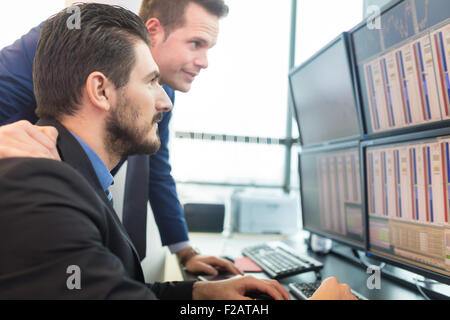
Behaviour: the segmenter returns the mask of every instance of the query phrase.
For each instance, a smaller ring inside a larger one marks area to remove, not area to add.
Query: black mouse
[[[258,291],[252,291],[248,292],[244,295],[255,300],[273,300],[275,299],[271,296],[265,293]]]

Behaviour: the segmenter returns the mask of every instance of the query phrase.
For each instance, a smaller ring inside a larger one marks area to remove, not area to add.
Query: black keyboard
[[[305,255],[298,254],[288,246],[280,242],[271,242],[264,244],[245,248],[241,251],[243,255],[248,257],[261,267],[265,273],[267,273],[272,279],[277,279],[309,271],[317,271],[324,267],[322,263]]]
[[[292,294],[297,298],[301,300],[305,300],[310,298],[321,284],[321,283],[322,282],[318,281],[317,282],[309,283],[290,283],[288,286]],[[367,298],[357,292],[353,290],[351,290],[352,294],[356,296],[359,300],[367,300]]]

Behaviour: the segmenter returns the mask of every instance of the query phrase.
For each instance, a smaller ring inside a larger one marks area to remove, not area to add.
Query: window
[[[198,140],[179,139],[175,137],[175,132],[192,132],[256,137],[283,138],[285,134],[288,86],[289,29],[290,25],[290,1],[275,2],[267,0],[226,0],[231,12],[220,23],[220,32],[217,45],[209,53],[209,68],[203,71],[193,84],[191,91],[186,94],[177,92],[171,127],[171,159],[174,177],[179,181],[197,181],[268,185],[282,185],[284,160],[284,147],[280,145],[222,142]]]
[[[227,0],[230,10],[229,16],[221,20],[218,44],[210,51],[209,66],[196,81],[188,94],[177,93],[171,130],[171,160],[175,179],[179,182],[179,194],[186,194],[191,190],[208,189],[200,185],[210,183],[217,185],[251,185],[281,188],[284,182],[285,150],[284,145],[271,145],[182,139],[176,138],[176,132],[188,132],[258,137],[284,138],[286,133],[287,102],[288,98],[289,45],[291,10],[291,1],[281,1],[275,5],[269,0]],[[341,33],[349,30],[363,19],[363,0],[336,1],[332,0],[300,0],[297,6],[297,44],[295,62],[297,66]],[[298,193],[298,164],[297,157],[300,147],[295,145],[292,150],[290,177],[294,195]],[[298,125],[293,121],[293,138],[298,136]],[[195,188],[189,183],[198,183]]]
[[[328,0],[299,0],[297,10],[297,44],[296,65],[299,65],[344,31],[348,31],[362,21],[363,17],[363,0],[348,0],[344,1]]]

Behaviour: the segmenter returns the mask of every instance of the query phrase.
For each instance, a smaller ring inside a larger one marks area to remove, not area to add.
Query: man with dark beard
[[[119,215],[142,260],[146,257],[147,233],[147,207],[149,203],[160,235],[161,244],[169,249],[189,272],[196,273],[218,274],[219,270],[226,270],[234,274],[241,274],[240,270],[227,259],[201,254],[195,250],[190,242],[182,205],[178,198],[175,181],[171,173],[169,142],[169,128],[172,116],[172,110],[166,113],[158,125],[161,146],[157,153],[150,155],[137,155],[125,158],[110,172],[115,176],[126,160],[125,184],[122,202],[115,207],[120,210]],[[194,80],[201,71],[208,67],[207,53],[216,43],[219,30],[219,20],[227,15],[228,7],[223,0],[142,0],[139,14],[146,26],[152,41],[151,53],[160,70],[163,88],[173,103],[175,99],[175,91],[188,92]],[[11,45],[0,50],[0,158],[18,155],[59,159],[54,142],[55,132],[53,127],[37,127],[24,120],[5,127],[1,125],[22,119],[34,123],[38,120],[35,114],[36,102],[33,91],[32,66],[42,25],[38,25]],[[86,2],[99,2],[91,0]]]
[[[47,21],[42,28],[33,69],[34,89],[37,103],[38,125],[55,127],[58,131],[57,148],[62,162],[47,159],[13,158],[0,160],[0,299],[245,299],[249,292],[259,291],[278,299],[288,299],[290,294],[276,281],[246,277],[216,282],[203,282],[199,281],[145,284],[138,254],[114,211],[108,187],[114,182],[110,172],[124,156],[139,153],[154,153],[159,149],[158,124],[163,112],[171,111],[171,102],[159,83],[159,70],[150,52],[150,38],[144,23],[131,12],[121,8],[97,4],[84,4],[79,6],[82,21],[80,30],[70,30],[65,22],[70,15],[64,10]]]

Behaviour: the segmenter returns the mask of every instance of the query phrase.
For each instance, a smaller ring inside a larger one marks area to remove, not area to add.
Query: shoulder
[[[27,183],[36,182],[64,180],[70,180],[75,182],[73,183],[82,183],[83,177],[70,166],[63,162],[48,159],[38,158],[9,158],[5,159],[0,159],[0,180],[3,184],[7,183],[13,179],[17,182],[23,181]]]
[[[100,198],[85,178],[67,164],[55,160],[31,158],[0,159],[0,240],[9,238],[19,250],[37,256],[45,255],[55,247],[59,248],[61,254],[68,252],[76,246],[81,245],[90,247],[102,244],[106,238],[108,231],[107,215],[108,211],[107,206]],[[21,243],[14,242],[14,234],[21,233]]]
[[[61,210],[65,208],[77,208],[86,207],[82,210],[86,213],[91,212],[96,215],[95,212],[101,212],[102,202],[98,197],[96,193],[85,178],[74,169],[66,163],[53,160],[36,158],[12,158],[8,159],[0,159],[0,203],[4,206],[10,205],[11,209],[15,206],[23,208],[30,206],[35,207],[48,205],[49,207]]]

